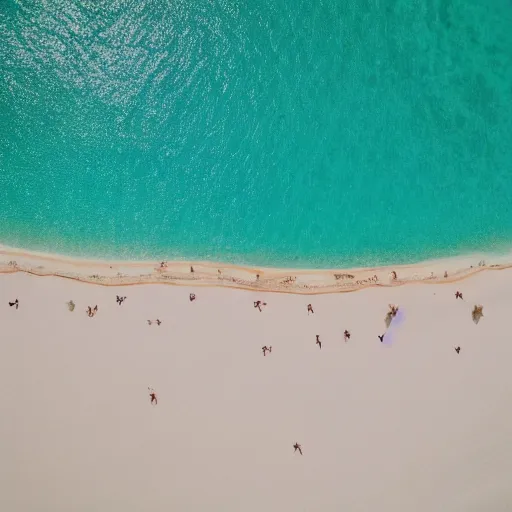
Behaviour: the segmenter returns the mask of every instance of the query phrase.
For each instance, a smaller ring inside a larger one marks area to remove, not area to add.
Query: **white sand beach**
[[[451,283],[465,279],[477,273],[490,270],[503,270],[512,267],[512,253],[483,255],[484,254],[429,261],[411,265],[401,265],[385,267],[342,269],[255,268],[222,263],[177,261],[165,262],[146,261],[138,262],[89,260],[23,250],[0,245],[0,274],[23,272],[39,276],[58,276],[82,282],[110,286],[124,286],[136,284],[156,284],[206,286],[310,295],[315,294],[350,292],[370,287],[395,286],[420,282],[428,284],[441,283]]]
[[[188,263],[170,264],[165,271],[178,286],[160,286],[161,272],[148,267],[81,263],[4,249],[0,256],[0,388],[2,392],[0,510],[12,512],[170,511],[402,511],[507,512],[512,510],[512,413],[509,406],[512,395],[512,346],[510,332],[512,270],[504,263],[459,260],[423,266],[396,267],[397,279],[389,278],[390,269],[347,271],[348,291],[360,288],[356,293],[341,293],[332,271],[291,271],[295,285],[281,284],[287,271],[248,270],[223,265],[222,274],[251,284],[220,279],[214,265],[198,264],[191,281]],[[380,343],[389,303],[399,305],[400,317]],[[482,304],[484,317],[475,325],[470,313],[475,305]],[[151,406],[148,387],[154,388],[159,404]],[[98,304],[98,313],[90,319],[85,310]],[[252,305],[257,299],[267,303],[261,313]],[[355,283],[376,274],[380,282]],[[269,275],[268,288],[293,293],[273,293],[262,286]],[[293,452],[296,441],[302,445],[303,455]],[[116,294],[128,297],[122,305],[116,304]],[[263,357],[261,347],[272,346],[272,352]],[[136,272],[152,276],[135,282]],[[347,342],[342,338],[345,328],[352,334]],[[73,312],[67,308],[69,299],[77,305]],[[455,299],[455,291],[462,291],[463,299]],[[20,308],[8,305],[17,298]],[[319,334],[323,348],[314,343]],[[306,313],[310,302],[315,314]],[[160,319],[161,326],[146,321]]]

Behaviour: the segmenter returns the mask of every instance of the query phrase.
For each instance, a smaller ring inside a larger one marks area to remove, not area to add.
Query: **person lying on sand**
[[[152,326],[150,325],[152,325],[152,320],[147,320],[148,325]]]
[[[293,445],[294,449],[294,453],[298,450],[301,456],[302,454],[303,456],[302,452],[301,445],[297,443],[296,443]]]
[[[270,354],[272,350],[272,346],[269,347],[265,346],[263,348],[262,346],[262,351],[264,356],[266,356],[266,355],[267,350]]]
[[[156,323],[159,327],[161,324],[163,322],[158,319],[156,319]]]
[[[461,298],[459,299],[463,299],[463,296],[461,292],[460,291],[456,291],[455,296],[456,299]]]
[[[314,313],[314,311],[312,307],[312,304],[308,304],[307,306],[308,316],[309,314],[310,313]]]
[[[89,317],[94,317],[98,310],[98,306],[96,304],[94,308],[91,308],[91,306],[88,307],[87,311],[86,311]]]
[[[192,303],[192,301],[196,300],[196,295],[193,293],[192,292],[189,296],[189,299]]]
[[[319,338],[319,335],[316,335],[316,343],[319,347],[321,350],[322,343]]]
[[[349,331],[347,330],[345,330],[344,333],[344,339],[346,343],[350,338],[351,335]]]
[[[11,307],[15,306],[16,311],[17,310],[19,306],[19,302],[17,298],[16,299],[14,302],[9,302],[9,306]]]

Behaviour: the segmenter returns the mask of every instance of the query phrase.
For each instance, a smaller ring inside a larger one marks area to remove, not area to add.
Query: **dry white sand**
[[[2,413],[0,424],[0,510],[8,512],[257,511],[413,511],[508,512],[512,510],[512,341],[510,333],[512,270],[482,272],[458,283],[427,286],[420,283],[397,287],[368,288],[354,293],[308,296],[201,287],[149,285],[117,288],[97,286],[55,277],[38,277],[20,272],[0,277],[0,386]],[[381,344],[376,336],[385,332],[384,319],[389,303],[399,304],[404,317],[390,345]],[[483,304],[484,316],[476,326],[470,317],[474,304]],[[85,314],[86,306],[98,304],[100,312],[92,319]],[[148,387],[155,388],[159,401],[157,407],[150,404]],[[252,304],[258,298],[269,303],[261,314]],[[129,297],[121,307],[115,303],[116,293]],[[263,358],[261,346],[272,345],[272,353]],[[302,443],[303,457],[293,451],[293,443]],[[162,326],[147,325],[146,319],[162,319]],[[77,307],[70,313],[65,303],[72,298]],[[21,303],[18,310],[7,305],[17,297]],[[343,329],[351,330],[351,340],[343,342]],[[314,344],[316,333],[324,343],[321,350]],[[311,301],[316,313],[308,316],[306,306]],[[454,291],[460,289],[465,300],[455,300]],[[188,297],[192,291],[198,296],[192,304]]]

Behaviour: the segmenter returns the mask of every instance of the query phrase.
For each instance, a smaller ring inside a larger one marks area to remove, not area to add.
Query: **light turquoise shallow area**
[[[208,259],[260,265],[318,267],[400,263],[481,250],[499,250],[512,245],[512,3],[508,0],[199,0],[195,1],[115,0],[1,0],[0,9],[0,242],[8,245],[90,257]]]

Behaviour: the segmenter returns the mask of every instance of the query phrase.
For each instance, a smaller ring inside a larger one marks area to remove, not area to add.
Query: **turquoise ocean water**
[[[260,265],[318,267],[400,263],[481,250],[501,250],[512,246],[512,2],[508,0],[172,0],[0,0],[0,242],[12,246],[90,257],[146,259],[175,258],[207,259]]]

